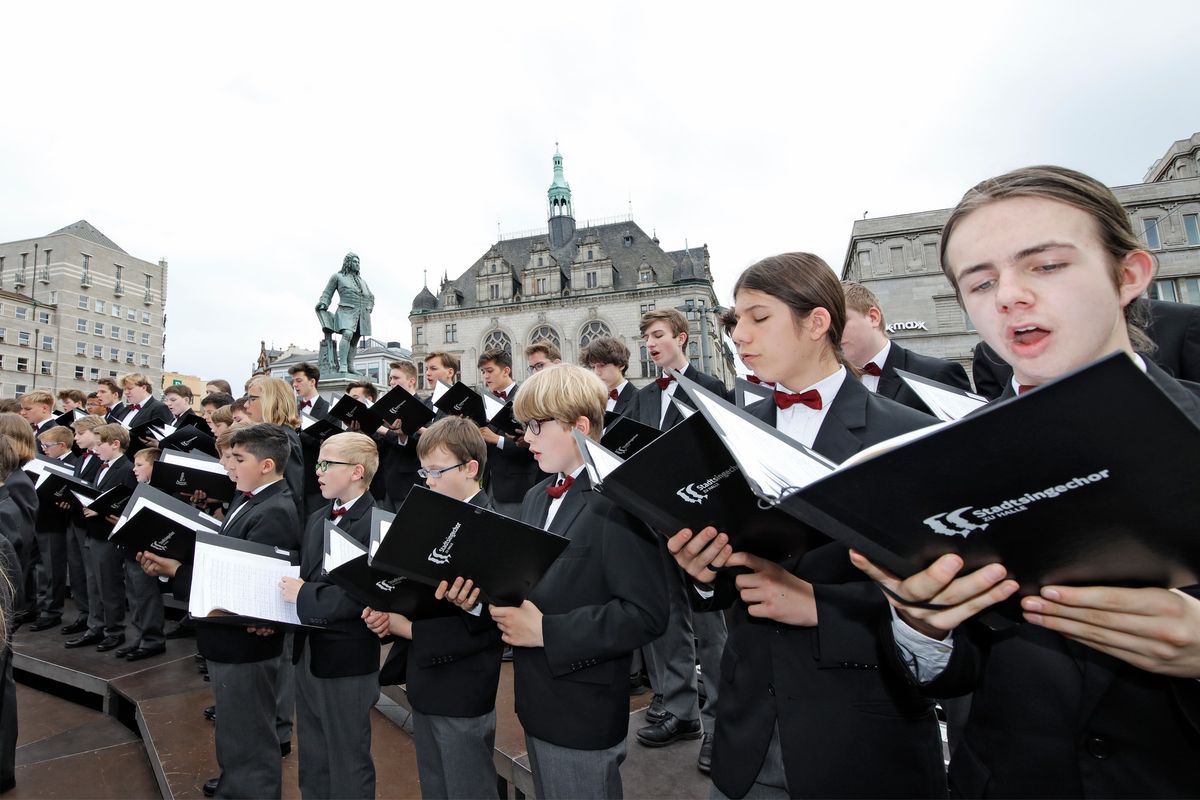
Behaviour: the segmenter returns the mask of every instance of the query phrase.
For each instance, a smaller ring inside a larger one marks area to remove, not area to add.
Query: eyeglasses
[[[357,465],[350,462],[346,462],[329,460],[323,460],[316,462],[315,467],[317,472],[327,472],[332,465],[342,465],[355,466]]]
[[[418,475],[422,478],[426,479],[433,478],[439,478],[445,474],[453,470],[466,465],[471,462],[462,462],[445,468],[427,469],[424,468],[418,469]]]
[[[548,362],[537,362],[539,363],[528,364],[527,367],[529,372],[538,372],[548,365]]]
[[[251,395],[247,394],[243,399],[248,402],[252,400],[259,400],[261,396],[255,395]]]
[[[538,419],[530,419],[522,425],[530,432],[535,435],[539,435],[541,431],[543,424],[548,422],[555,421],[555,418]]]

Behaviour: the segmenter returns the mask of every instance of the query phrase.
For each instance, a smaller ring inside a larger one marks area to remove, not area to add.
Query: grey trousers
[[[60,532],[38,532],[36,534],[44,568],[39,572],[38,609],[41,617],[61,617],[66,596],[68,563],[67,534]]]
[[[165,623],[162,584],[157,577],[147,575],[137,562],[124,558],[124,566],[126,590],[134,636],[126,644],[148,649],[165,647],[164,627]]]
[[[311,648],[306,647],[302,663],[296,666],[296,717],[299,728],[299,787],[303,800],[323,800],[335,798],[374,800],[376,791],[376,775],[371,753],[371,730],[370,713],[379,697],[378,673],[338,678],[317,678],[311,674]],[[427,796],[422,785],[422,796]]]
[[[88,556],[98,591],[94,602],[89,601],[90,614],[89,624],[93,630],[102,626],[104,634],[109,636],[124,635],[126,623],[126,602],[124,557],[113,543],[88,536],[87,541]]]
[[[412,718],[422,800],[472,800],[476,798],[491,800],[498,798],[498,786],[494,758],[496,718],[494,709],[487,714],[475,717],[454,717],[423,714],[414,710]]]
[[[275,719],[277,740],[280,745],[291,742],[295,709],[296,683],[295,675],[297,671],[292,662],[294,635],[290,632],[285,635],[282,655],[275,684],[276,702]]]
[[[701,717],[705,732],[712,733],[715,725],[715,712],[720,684],[720,664],[727,637],[727,629],[722,612],[692,612],[687,593],[690,589],[687,579],[664,546],[660,546],[663,562],[664,577],[670,601],[668,626],[664,634],[643,649],[654,693],[662,695],[665,709],[681,720],[690,721]],[[695,667],[698,658],[704,679],[707,698],[702,712],[700,708]]]
[[[554,745],[526,734],[526,742],[538,800],[568,800],[575,798],[582,800],[620,800],[624,795],[619,767],[626,757],[626,744],[625,740],[606,750],[578,750]]]
[[[219,798],[279,798],[281,794],[281,758],[274,725],[275,709],[275,686],[279,657],[263,661],[241,664],[229,664],[208,660],[207,664],[216,705],[219,710],[215,723],[215,746],[217,759],[221,772],[216,794]]]
[[[89,621],[90,604],[93,581],[88,572],[86,562],[86,531],[72,523],[68,523],[66,535],[68,578],[74,603],[78,612],[77,620]]]

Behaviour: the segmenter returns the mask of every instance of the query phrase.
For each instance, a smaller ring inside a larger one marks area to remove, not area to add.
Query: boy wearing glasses
[[[561,363],[561,353],[558,347],[548,341],[542,340],[528,346],[525,350],[527,362],[528,375],[532,375],[548,366],[556,365]]]
[[[362,616],[368,627],[381,637],[390,634],[401,637],[394,646],[384,670],[388,681],[405,682],[413,714],[414,737],[423,798],[497,798],[497,784],[493,758],[495,735],[495,701],[500,671],[502,646],[499,633],[469,580],[456,579],[452,587],[443,582],[436,595],[464,606],[463,613],[441,618],[411,621],[401,615],[364,609]],[[484,508],[491,508],[486,494],[481,490],[479,477],[487,456],[486,446],[475,425],[464,418],[448,417],[429,426],[418,442],[421,474],[432,491]]]
[[[376,443],[366,434],[350,432],[333,435],[322,444],[315,467],[320,494],[327,502],[309,517],[302,542],[301,578],[282,578],[282,598],[295,604],[302,623],[323,626],[322,630],[296,630],[292,658],[296,668],[296,711],[300,732],[299,784],[303,797],[375,798],[375,772],[371,755],[370,711],[378,698],[380,641],[360,623],[361,605],[324,576],[324,523],[328,519],[364,546],[369,543],[374,498],[368,490],[379,463]]]
[[[579,366],[563,365],[535,373],[525,384],[514,408],[517,418],[527,420],[524,437],[541,470],[550,476],[526,493],[520,519],[571,540],[569,545],[519,607],[488,606],[505,642],[514,648],[516,709],[524,730],[538,798],[623,796],[619,766],[624,761],[629,720],[628,683],[632,652],[660,636],[668,621],[668,602],[661,578],[661,560],[649,530],[592,489],[572,431],[599,439],[607,390],[600,378]]]
[[[497,511],[511,517],[517,517],[524,494],[539,480],[537,467],[528,449],[520,439],[501,433],[486,425],[479,430],[488,447],[487,458],[487,471],[484,479],[491,502]],[[495,349],[484,352],[477,362],[485,388],[501,399],[513,401],[519,386],[512,380],[512,355],[507,351]]]

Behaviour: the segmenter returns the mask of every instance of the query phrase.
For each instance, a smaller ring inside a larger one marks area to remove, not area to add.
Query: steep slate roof
[[[654,270],[658,285],[694,280],[707,280],[703,266],[704,249],[692,251],[689,258],[686,251],[667,253],[632,220],[578,229],[571,242],[548,253],[556,260],[564,279],[564,284],[569,284],[571,265],[582,244],[598,240],[605,256],[611,260],[613,267],[613,291],[625,291],[638,288],[639,269],[644,262]],[[498,241],[494,244],[464,272],[449,282],[461,294],[461,302],[454,310],[477,307],[476,278],[486,258],[502,257],[513,269],[517,280],[528,265],[531,250],[535,244],[549,248],[549,234]],[[426,297],[424,288],[414,299],[412,308],[414,312],[434,309]],[[626,234],[633,238],[629,247],[624,244]],[[445,289],[444,283],[439,296]]]
[[[105,247],[128,255],[123,249],[85,220],[81,220],[56,231],[49,235],[64,234],[70,234]]]

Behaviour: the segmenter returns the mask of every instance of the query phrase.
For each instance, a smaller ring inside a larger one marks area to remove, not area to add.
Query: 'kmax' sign
[[[887,325],[886,329],[888,333],[894,333],[898,331],[928,330],[924,321],[903,321],[901,322],[894,322]]]

